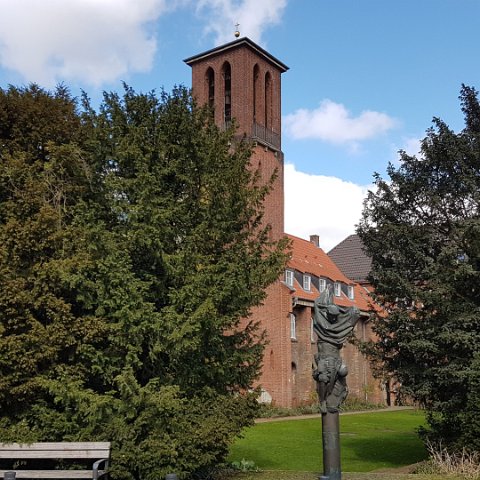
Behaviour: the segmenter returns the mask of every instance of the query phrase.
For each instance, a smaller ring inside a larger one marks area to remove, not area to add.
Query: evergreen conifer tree
[[[400,167],[390,165],[388,169],[389,181],[375,176],[376,191],[369,192],[358,232],[373,263],[371,277],[377,299],[385,308],[388,316],[375,318],[375,329],[380,339],[368,349],[385,369],[401,383],[403,392],[426,408],[431,438],[455,449],[464,447],[472,449],[480,449],[478,368],[480,355],[480,107],[476,90],[463,85],[460,98],[465,118],[465,129],[456,134],[441,120],[436,118],[421,146],[421,155],[417,157],[401,152]]]
[[[183,476],[223,461],[234,438],[254,417],[257,402],[250,386],[260,371],[264,334],[249,319],[250,308],[261,303],[267,286],[278,278],[286,260],[285,241],[272,242],[262,216],[263,201],[271,186],[259,184],[259,177],[249,164],[251,150],[246,142],[237,140],[232,129],[222,133],[212,122],[208,110],[196,107],[188,91],[180,86],[170,94],[138,94],[125,85],[124,96],[107,92],[98,112],[84,95],[81,109],[63,86],[52,93],[33,87],[0,91],[0,404],[1,441],[112,440],[114,478],[157,479],[174,470]]]

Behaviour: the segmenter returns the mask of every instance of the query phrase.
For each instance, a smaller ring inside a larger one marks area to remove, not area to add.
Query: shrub
[[[429,460],[421,464],[418,468],[415,473],[430,474],[455,475],[459,475],[470,480],[480,479],[480,452],[468,452],[465,448],[460,452],[451,452],[440,444],[436,445],[428,443],[427,447],[429,454]]]

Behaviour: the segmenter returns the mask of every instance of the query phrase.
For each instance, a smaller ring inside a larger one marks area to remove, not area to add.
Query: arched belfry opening
[[[231,121],[232,117],[232,85],[231,66],[229,62],[225,62],[222,67],[222,71],[224,82],[224,118],[225,126],[228,127]]]
[[[272,78],[270,72],[265,73],[265,94],[264,103],[265,107],[264,120],[264,124],[265,128],[270,129],[272,128]]]
[[[253,123],[259,123],[258,113],[259,113],[258,109],[259,105],[258,104],[260,96],[260,82],[259,75],[260,77],[259,67],[256,63],[253,70]]]
[[[214,68],[209,67],[207,70],[206,74],[207,94],[208,102],[208,106],[212,109],[214,108],[215,100],[215,73],[213,69]]]

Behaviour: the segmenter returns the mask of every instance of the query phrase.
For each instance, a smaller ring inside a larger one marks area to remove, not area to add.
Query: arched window
[[[291,313],[290,316],[290,324],[291,338],[292,340],[296,340],[296,318],[295,314]]]
[[[271,119],[272,113],[272,81],[271,76],[268,71],[265,76],[265,127],[271,129],[272,117]]]
[[[231,65],[226,61],[223,67],[224,85],[224,118],[226,125],[230,122],[232,117],[231,106]]]
[[[258,100],[259,76],[259,67],[257,63],[254,67],[253,72],[253,122],[257,122],[258,107],[257,102],[258,104]]]
[[[214,71],[210,66],[207,71],[206,76],[208,91],[208,103],[209,107],[213,109],[214,105],[215,97],[215,75]]]

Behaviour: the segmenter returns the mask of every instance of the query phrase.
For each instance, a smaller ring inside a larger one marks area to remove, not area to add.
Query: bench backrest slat
[[[41,442],[43,443],[20,444],[16,443],[8,444],[0,444],[0,458],[21,459],[33,459],[37,458],[54,459],[66,459],[70,458],[77,459],[92,459],[109,458],[110,452],[110,442]]]

